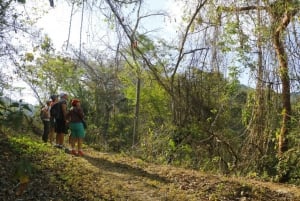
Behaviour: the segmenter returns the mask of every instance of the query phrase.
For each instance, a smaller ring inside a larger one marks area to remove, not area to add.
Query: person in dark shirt
[[[61,93],[60,95],[60,99],[58,103],[60,108],[60,114],[58,119],[56,119],[55,132],[57,133],[56,136],[56,143],[55,147],[62,148],[64,147],[64,135],[67,134],[68,134],[68,128],[67,123],[68,125],[67,116],[68,111],[67,109],[67,105],[68,95],[65,93]]]
[[[84,115],[83,111],[81,107],[80,100],[76,99],[73,99],[71,103],[72,107],[69,112],[67,116],[67,118],[69,121],[69,127],[71,131],[71,153],[75,155],[83,156],[82,146],[83,140],[83,139],[85,136],[85,132],[83,124]],[[75,146],[77,142],[77,151],[76,153]]]

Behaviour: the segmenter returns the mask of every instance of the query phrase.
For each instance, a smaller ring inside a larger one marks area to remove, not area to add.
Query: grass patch
[[[87,201],[110,200],[156,201],[161,200],[179,201],[208,200],[258,200],[295,201],[300,200],[299,195],[294,192],[299,192],[300,188],[292,186],[287,187],[282,185],[259,182],[243,178],[229,178],[170,166],[153,164],[122,154],[116,154],[99,152],[87,146],[84,147],[85,157],[76,157],[66,153],[62,150],[41,142],[40,137],[32,135],[11,135],[9,136],[1,134],[0,139],[0,147],[3,154],[0,157],[1,164],[3,168],[0,170],[1,182],[0,198],[4,200],[32,200]],[[29,180],[25,190],[21,195],[16,195],[18,179],[15,176],[19,163],[25,158],[32,169],[29,175]]]

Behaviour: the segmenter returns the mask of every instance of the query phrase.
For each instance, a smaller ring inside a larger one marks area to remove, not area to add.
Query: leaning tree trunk
[[[290,81],[289,74],[288,61],[286,53],[284,47],[283,37],[282,36],[288,25],[291,19],[295,13],[291,13],[287,11],[280,17],[276,16],[272,16],[274,21],[276,20],[273,32],[273,42],[275,50],[279,65],[280,78],[282,83],[282,120],[278,143],[278,153],[280,158],[283,153],[288,150],[288,143],[287,136],[289,132],[290,127],[291,117],[292,109],[291,111],[290,92]]]
[[[287,136],[289,132],[290,123],[291,119],[291,115],[292,111],[291,112],[290,91],[290,84],[289,71],[286,54],[283,46],[283,42],[281,41],[280,40],[280,33],[276,33],[274,39],[274,43],[275,49],[279,63],[280,79],[281,77],[282,85],[282,122],[281,127],[278,144],[278,153],[280,157],[284,152],[288,151],[288,145]]]
[[[288,60],[286,52],[284,46],[284,39],[283,34],[290,22],[297,12],[297,8],[292,9],[288,6],[288,3],[292,4],[292,1],[285,1],[285,10],[280,10],[285,12],[271,12],[272,16],[273,24],[274,26],[272,31],[273,35],[272,34],[273,43],[278,61],[279,65],[279,69],[280,77],[282,84],[282,117],[281,128],[278,141],[278,159],[281,160],[283,159],[283,155],[288,149],[289,144],[288,143],[288,135],[290,131],[291,121],[291,116],[292,112],[290,98],[290,82],[289,73]],[[280,175],[279,182],[285,182],[289,180],[289,171],[279,170]],[[282,4],[281,0],[275,3]]]
[[[282,30],[277,29],[273,37],[276,54],[278,59],[279,65],[280,76],[282,84],[282,117],[281,128],[278,141],[278,159],[282,161],[283,155],[288,149],[288,140],[287,138],[289,133],[291,118],[292,109],[291,111],[290,92],[290,84],[289,71],[286,53],[281,40],[281,34]],[[289,180],[289,176],[288,172],[283,171],[279,170],[281,177],[280,175],[279,181],[281,182],[285,182]],[[283,174],[281,173],[286,172]]]

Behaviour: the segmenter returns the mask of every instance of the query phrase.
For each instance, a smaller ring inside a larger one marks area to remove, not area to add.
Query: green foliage
[[[274,178],[277,174],[277,169],[276,167],[278,163],[278,159],[276,156],[276,152],[273,148],[273,154],[271,154],[271,150],[269,154],[262,157],[261,158],[259,163],[260,165],[260,167],[257,167],[256,170],[259,170],[259,176],[265,179],[269,179],[269,180]]]
[[[253,111],[257,104],[257,92],[244,91],[240,89],[239,77],[244,68],[251,66],[254,71],[257,65],[253,58],[253,49],[250,45],[254,42],[256,46],[256,37],[261,35],[261,42],[268,42],[269,32],[268,26],[254,27],[255,32],[253,36],[250,30],[244,30],[243,26],[248,23],[246,15],[236,12],[235,6],[223,7],[212,1],[207,3],[191,23],[190,30],[193,34],[187,35],[179,66],[180,70],[171,82],[168,78],[174,71],[174,57],[178,48],[173,44],[169,44],[161,38],[158,43],[146,34],[139,34],[136,28],[135,36],[138,43],[138,49],[133,49],[134,57],[127,52],[128,48],[118,49],[120,54],[126,59],[120,62],[98,61],[98,56],[106,59],[108,55],[97,55],[93,61],[87,60],[80,62],[55,54],[51,38],[46,35],[37,48],[24,54],[23,63],[19,64],[18,75],[34,89],[36,94],[41,97],[41,103],[51,94],[56,93],[60,90],[68,91],[71,95],[82,100],[82,105],[92,126],[89,131],[87,142],[108,144],[109,150],[118,151],[129,149],[133,136],[134,109],[137,102],[136,82],[137,78],[142,81],[140,98],[138,139],[141,146],[136,148],[143,158],[188,167],[218,170],[220,162],[229,167],[235,160],[244,141],[243,131],[253,119]],[[12,110],[4,108],[1,112],[4,121],[12,125],[17,124],[21,128],[24,124],[24,111]],[[261,158],[262,170],[270,174],[274,174],[274,169],[265,167],[270,166],[274,167],[276,161],[271,148],[269,153]],[[282,1],[276,1],[271,7],[273,16],[282,16],[286,6],[288,11],[293,10],[293,4],[286,4]],[[267,118],[268,127],[265,132],[257,134],[263,137],[267,134],[268,142],[274,138],[275,125],[279,122],[277,118]],[[197,47],[209,44],[217,44],[215,55],[208,54],[202,57]],[[184,5],[183,25],[190,23],[193,15],[191,7],[192,3]],[[218,72],[204,70],[215,68],[208,65],[206,58],[217,59],[211,63],[216,63],[217,68],[224,67],[230,79]],[[218,38],[205,38],[202,31],[213,26],[218,30]],[[288,158],[281,163],[284,173],[294,161],[295,154],[291,154]],[[295,130],[290,136],[291,146],[295,147],[300,144]],[[146,66],[142,64],[146,57],[153,65]],[[112,20],[107,20],[111,29],[117,27]],[[75,1],[76,5],[82,5],[81,1]],[[68,176],[61,179],[71,181]],[[277,112],[272,110],[269,117]],[[247,12],[251,18],[256,16]],[[129,0],[122,3],[132,3]],[[223,186],[218,187],[223,191]],[[177,41],[183,41],[182,37]],[[125,47],[120,43],[120,47]]]
[[[46,35],[44,38],[44,39],[41,44],[41,46],[40,46],[42,50],[46,52],[48,54],[52,51],[54,50],[52,46],[53,46],[51,39]]]
[[[27,177],[31,175],[33,171],[32,171],[33,169],[31,164],[28,159],[24,158],[23,158],[16,164],[16,168],[15,175],[14,175],[16,179],[20,179],[20,180],[25,177]]]
[[[228,66],[229,73],[230,89],[234,89],[233,90],[238,87],[240,83],[239,82],[239,78],[238,80],[240,73],[239,67],[235,66]]]
[[[128,149],[130,146],[132,142],[132,129],[133,131],[132,117],[127,114],[121,113],[115,115],[113,120],[110,124],[109,129],[109,136],[107,136],[108,140],[108,144],[111,150],[119,152],[119,151]]]
[[[191,79],[186,75],[176,76],[176,83],[178,79],[178,84],[175,89],[177,97],[177,101],[175,107],[177,113],[184,117],[185,122],[177,126],[168,121],[172,115],[172,109],[168,103],[168,97],[163,90],[161,91],[153,82],[148,87],[146,78],[143,79],[143,83],[141,99],[141,114],[142,120],[140,140],[140,148],[139,153],[142,158],[152,161],[156,161],[193,168],[207,169],[212,170],[216,166],[215,170],[219,169],[218,163],[225,161],[226,166],[233,166],[235,159],[231,149],[237,149],[242,140],[238,135],[244,128],[241,122],[241,106],[246,102],[246,94],[240,86],[238,82],[235,82],[236,78],[229,82],[223,79],[221,74],[215,73],[208,73],[195,69],[191,69]],[[126,92],[127,98],[134,102],[135,94],[135,89],[133,83],[130,88],[127,85]],[[216,142],[211,132],[225,141],[220,142]],[[212,161],[213,158],[219,158],[217,162]]]
[[[162,126],[151,129],[150,129],[146,132],[142,136],[140,140],[140,145],[138,149],[136,150],[135,154],[143,159],[147,161],[153,161],[161,163],[167,163],[170,159],[171,155],[176,149],[175,142],[171,139],[170,138],[170,132],[172,132],[172,128],[171,127],[167,127],[162,125]]]
[[[34,60],[34,54],[32,53],[27,52],[26,54],[25,52],[25,60],[31,62]]]
[[[37,152],[42,152],[47,150],[47,149],[43,144],[38,142],[34,140],[29,136],[23,135],[16,135],[15,137],[11,137],[10,140],[11,145],[12,149],[13,149],[21,154],[25,158],[33,155]]]
[[[296,148],[293,148],[284,153],[281,157],[276,167],[278,172],[277,179],[278,180],[281,182],[287,182],[287,181],[294,184],[300,185],[299,179],[300,175],[300,163],[299,159],[300,155],[300,150]]]
[[[22,59],[22,63],[19,64],[16,72],[18,76],[30,86],[35,89],[35,93],[41,98],[40,102],[41,104],[46,100],[48,100],[51,94],[58,94],[59,90],[68,91],[72,92],[72,89],[77,88],[81,85],[80,81],[82,77],[83,72],[81,69],[77,68],[75,62],[69,58],[56,55],[53,46],[51,39],[47,36],[45,36],[43,41],[39,46],[35,48],[33,52],[27,52]]]
[[[17,0],[18,3],[22,3],[25,4],[26,2],[26,0]]]
[[[138,35],[137,37],[139,42],[138,46],[141,51],[146,53],[150,53],[154,51],[155,49],[155,47],[153,41],[145,35]]]
[[[141,125],[140,123],[139,133],[141,133],[140,139],[143,141],[144,138],[147,138],[147,134],[149,130],[155,130],[166,121],[170,117],[171,113],[169,106],[169,98],[164,89],[146,72],[142,72],[140,76],[142,81],[140,95],[140,111],[139,113]],[[126,69],[120,74],[119,74],[123,87],[124,96],[126,97],[128,105],[127,106],[127,111],[125,110],[127,117],[132,120],[131,126],[133,126],[133,119],[134,118],[130,117],[133,113],[136,102],[136,79],[132,72]],[[132,112],[130,113],[126,112]]]
[[[28,104],[24,104],[21,102],[14,102],[10,104],[3,101],[0,101],[0,124],[4,125],[4,126],[12,128],[16,130],[27,130],[28,128],[31,117],[29,115],[32,111]]]
[[[238,33],[239,26],[238,22],[227,22],[224,28],[226,33],[232,35],[234,35]]]
[[[254,91],[250,92],[248,92],[247,97],[247,101],[242,111],[242,121],[244,125],[248,125],[251,119],[252,112],[254,105],[255,101],[254,96]]]
[[[300,177],[300,160],[299,162],[300,154],[300,150],[299,123],[299,119],[298,121],[299,115],[299,102],[296,102],[294,106],[295,112],[295,116],[292,117],[291,126],[291,130],[288,137],[289,145],[289,150],[283,154],[280,158],[279,162],[276,167],[277,171],[277,180],[282,180],[285,182],[294,183],[292,184],[300,185],[299,179]]]
[[[291,127],[292,129],[289,135],[289,139],[291,146],[292,147],[296,147],[300,145],[300,138],[299,133],[300,129],[299,124],[300,126],[300,101],[299,96],[298,94],[294,94],[294,96],[290,98],[292,98],[292,105],[293,115],[291,118]]]
[[[177,130],[181,129],[176,129],[170,125],[168,126],[162,126],[158,128],[149,129],[148,132],[143,135],[141,139],[139,151],[140,151],[139,156],[148,161],[155,161],[161,163],[169,163],[175,165],[183,166],[188,167],[193,167],[195,152],[196,150],[191,146],[191,142],[183,139],[185,134]],[[180,140],[184,140],[184,141],[180,142]]]
[[[11,178],[15,172],[17,177],[21,177],[31,172],[29,184],[26,189],[26,193],[22,194],[22,199],[29,200],[33,197],[37,200],[79,200],[121,200],[126,197],[132,200],[146,200],[143,196],[150,192],[156,192],[151,195],[150,200],[160,200],[161,198],[172,201],[193,200],[233,200],[246,197],[253,200],[286,200],[287,198],[293,200],[298,200],[299,196],[295,192],[299,190],[297,186],[266,183],[239,177],[223,177],[220,175],[213,175],[208,173],[158,164],[150,163],[131,157],[125,155],[98,152],[88,147],[88,152],[84,158],[80,158],[72,156],[50,146],[41,143],[40,139],[33,135],[24,136],[18,135],[9,138],[8,143],[1,133],[1,148],[2,154],[1,158],[3,175],[2,188],[14,190],[16,189],[11,189],[16,184]],[[4,200],[15,199],[21,198],[13,193],[2,195]],[[282,189],[286,189],[287,192],[277,193]],[[198,184],[206,185],[204,190],[202,185]],[[215,161],[219,160],[215,157]]]
[[[222,35],[220,40],[218,43],[218,44],[221,49],[221,51],[225,53],[228,52],[234,51],[235,48],[237,48],[237,42],[236,44],[238,30],[237,31],[238,25],[238,24],[234,22],[228,22],[227,24],[226,22],[225,31],[223,35]]]

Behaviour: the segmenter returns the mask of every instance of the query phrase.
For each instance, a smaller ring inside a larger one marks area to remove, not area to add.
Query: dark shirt
[[[73,107],[72,107],[68,114],[68,119],[71,120],[69,121],[74,123],[78,122],[81,122],[84,116],[83,111],[81,108]]]
[[[60,105],[61,118],[62,116],[64,121],[66,120],[66,119],[67,112],[66,110],[64,114],[63,108],[63,104],[66,106],[64,106],[67,111],[67,102],[65,99],[60,99],[59,103]]]

